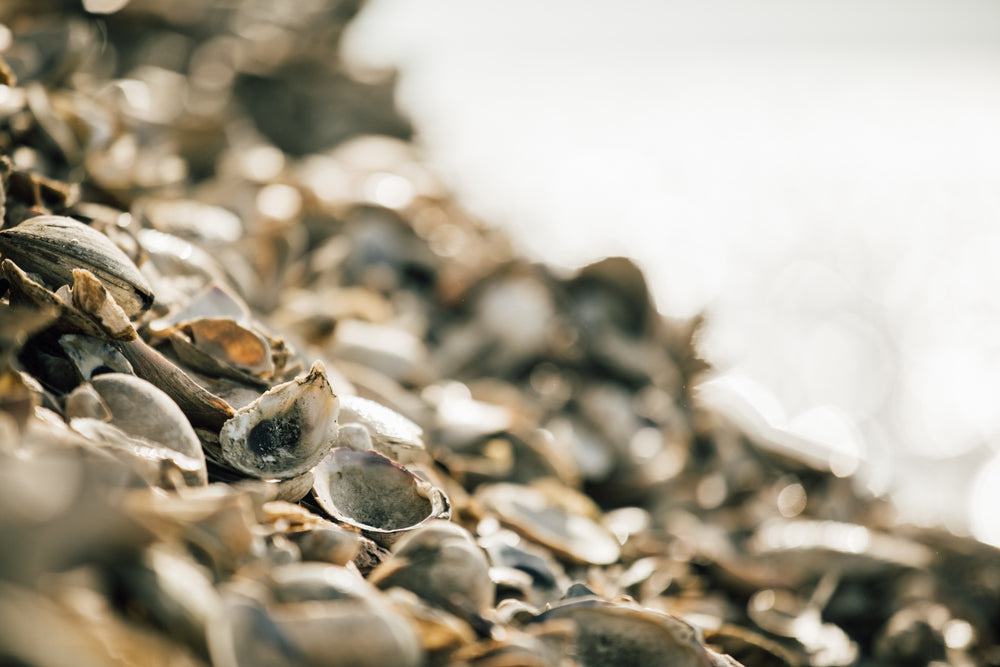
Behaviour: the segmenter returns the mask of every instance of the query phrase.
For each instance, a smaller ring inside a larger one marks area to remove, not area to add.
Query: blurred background
[[[1000,377],[1000,4],[983,0],[842,0],[838,2],[629,0],[616,4],[575,1],[372,0],[346,37],[345,54],[357,69],[399,68],[399,104],[412,118],[430,161],[474,213],[509,230],[528,256],[568,269],[607,255],[627,255],[640,262],[665,316],[708,316],[700,348],[720,373],[702,393],[781,438],[827,453],[842,472],[857,470],[864,484],[895,499],[907,521],[944,524],[1000,545]]]

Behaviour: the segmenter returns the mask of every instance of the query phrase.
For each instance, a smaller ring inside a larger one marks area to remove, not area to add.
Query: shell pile
[[[709,368],[693,350],[699,322],[667,321],[654,308],[642,273],[626,258],[608,258],[568,275],[520,258],[504,235],[466,215],[421,161],[408,122],[393,109],[393,76],[354,80],[337,61],[339,40],[359,1],[4,0],[0,16],[0,663],[23,665],[304,665],[499,666],[646,665],[697,666],[1000,665],[1000,557],[991,547],[938,530],[896,525],[892,509],[806,453],[792,453],[698,402],[696,387]]]

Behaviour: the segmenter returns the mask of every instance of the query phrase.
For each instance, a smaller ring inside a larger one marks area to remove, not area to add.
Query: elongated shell
[[[71,218],[60,216],[44,215],[31,218],[12,228],[0,230],[0,253],[13,261],[26,272],[36,274],[52,289],[73,283],[73,269],[87,269],[100,279],[122,309],[132,318],[149,309],[154,301],[153,291],[143,275],[125,253],[101,232]]]
[[[241,472],[262,479],[285,479],[305,473],[322,459],[333,445],[336,430],[339,401],[327,379],[323,364],[317,361],[307,375],[274,387],[255,401],[241,409],[222,426],[219,436],[223,456],[228,463]]]

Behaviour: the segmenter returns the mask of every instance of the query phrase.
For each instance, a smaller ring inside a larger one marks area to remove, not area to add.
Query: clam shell
[[[127,255],[102,233],[71,218],[62,216],[44,215],[31,218],[12,228],[0,230],[0,253],[13,261],[26,272],[36,274],[47,284],[53,287],[73,283],[73,269],[87,269],[97,276],[129,317],[133,317],[151,308],[154,298],[153,291],[143,275]]]
[[[222,427],[219,437],[223,457],[234,468],[248,475],[263,479],[273,478],[284,479],[301,475],[319,463],[333,445],[340,401],[331,389],[322,362],[316,362],[307,375],[274,387],[252,403],[239,410]]]
[[[334,448],[315,470],[316,481],[313,488],[314,495],[321,508],[334,519],[359,529],[368,537],[383,546],[389,545],[404,534],[435,519],[450,518],[450,502],[442,491],[386,457],[371,450],[361,452],[343,448]]]

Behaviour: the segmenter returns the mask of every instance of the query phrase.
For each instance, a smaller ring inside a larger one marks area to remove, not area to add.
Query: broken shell
[[[66,419],[70,421],[77,418],[87,418],[102,421],[109,421],[111,417],[110,410],[90,383],[80,383],[65,399],[64,415]]]
[[[4,276],[10,284],[11,304],[30,303],[53,314],[56,318],[55,327],[62,332],[82,333],[96,337],[104,337],[105,333],[100,329],[98,325],[72,305],[68,300],[50,290],[33,279],[15,263],[6,257],[0,264]]]
[[[470,612],[482,613],[494,605],[494,586],[490,578],[488,561],[485,554],[465,529],[451,521],[436,520],[402,537],[393,547],[391,557],[372,572],[368,580],[382,589],[399,586],[415,593],[422,598],[446,610],[466,615]]]
[[[115,340],[130,341],[136,339],[137,334],[128,316],[99,279],[91,272],[85,269],[72,269],[73,283],[71,295],[73,305],[89,317],[111,338]]]
[[[573,511],[571,507],[556,503],[555,499],[535,488],[516,484],[500,483],[478,487],[475,495],[484,507],[496,513],[502,521],[523,535],[548,547],[558,554],[578,562],[602,565],[613,563],[618,560],[621,552],[619,543],[613,533],[581,513]]]
[[[321,508],[334,519],[359,529],[368,537],[383,546],[389,545],[405,533],[436,519],[450,519],[450,502],[442,491],[386,457],[374,451],[360,452],[342,448],[334,448],[315,470],[316,481],[313,492]]]
[[[351,424],[358,424],[364,427],[370,436],[370,444],[382,454],[398,460],[425,448],[421,427],[397,412],[375,401],[354,395],[341,396],[339,423],[343,426]]]
[[[225,366],[230,366],[246,373],[265,378],[270,377],[275,369],[269,344],[263,336],[231,319],[225,318],[201,318],[184,323],[182,329],[183,333],[195,348]]]
[[[85,268],[98,277],[129,317],[133,317],[150,308],[154,298],[152,290],[145,278],[128,256],[101,232],[68,217],[45,215],[31,218],[12,228],[0,230],[0,253],[17,263],[24,271],[39,275],[44,282],[55,287],[73,282],[73,269]]]
[[[96,375],[111,372],[133,374],[132,366],[124,356],[114,346],[109,343],[90,336],[71,334],[65,334],[59,338],[59,344],[70,360],[76,367],[82,379],[87,382]]]
[[[574,656],[582,667],[594,667],[611,664],[675,667],[710,667],[711,661],[700,641],[694,627],[679,619],[667,614],[629,604],[605,601],[595,598],[575,598],[571,601],[553,607],[537,617],[536,622],[554,619],[569,619],[575,623],[578,630]]]
[[[287,478],[300,475],[319,463],[333,445],[340,402],[327,380],[323,364],[317,361],[307,375],[274,387],[248,406],[241,409],[222,426],[219,436],[223,456],[228,463],[241,472],[259,478]]]

